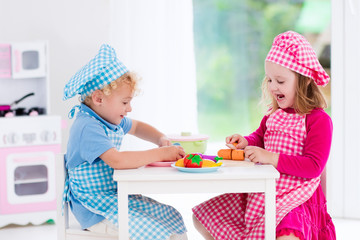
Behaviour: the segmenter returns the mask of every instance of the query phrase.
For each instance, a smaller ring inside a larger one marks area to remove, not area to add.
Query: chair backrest
[[[325,196],[326,198],[326,166],[321,174],[320,178],[322,190],[323,190]]]
[[[65,183],[66,172],[64,154],[58,154],[56,157],[56,172],[57,206],[57,219],[56,223],[57,227],[57,240],[99,240],[114,239],[118,239],[118,237],[105,234],[94,233],[86,230],[82,230],[79,224],[74,221],[70,221],[71,211],[70,213],[68,203],[65,203],[63,207],[62,204],[63,194]]]
[[[66,238],[66,230],[69,226],[68,217],[68,206],[67,202],[64,206],[64,208],[63,210],[62,202],[63,193],[65,180],[66,173],[64,157],[64,154],[57,154],[56,159],[56,173],[57,205],[57,220],[56,224],[57,226],[57,230],[58,240],[65,240]]]

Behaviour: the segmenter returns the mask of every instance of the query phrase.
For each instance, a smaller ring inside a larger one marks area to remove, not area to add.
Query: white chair
[[[76,222],[74,218],[70,219],[70,216],[72,216],[71,211],[69,211],[69,207],[66,202],[64,206],[63,213],[62,215],[62,199],[64,187],[66,172],[64,157],[64,154],[58,154],[56,160],[56,177],[57,199],[57,219],[56,223],[57,227],[57,240],[99,240],[118,239],[118,237],[111,236],[111,235],[95,233],[81,229],[80,224]]]
[[[327,197],[327,180],[326,171],[326,167],[325,167],[321,175],[320,176],[322,190],[323,190],[325,197]]]

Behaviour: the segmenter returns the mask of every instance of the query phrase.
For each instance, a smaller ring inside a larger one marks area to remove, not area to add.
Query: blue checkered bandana
[[[81,101],[85,100],[85,97],[89,95],[96,90],[101,89],[108,84],[122,76],[124,73],[129,72],[125,65],[121,62],[119,60],[116,56],[115,50],[111,46],[107,44],[103,44],[100,49],[97,55],[92,59],[74,75],[64,87],[64,92],[63,101],[73,97],[78,94],[81,95]]]

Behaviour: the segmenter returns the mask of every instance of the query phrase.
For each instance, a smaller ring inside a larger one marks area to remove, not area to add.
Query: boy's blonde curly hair
[[[119,86],[123,84],[128,84],[132,90],[135,94],[136,95],[139,91],[138,87],[138,83],[140,80],[140,79],[136,73],[132,72],[128,71],[130,72],[127,72],[117,79],[113,81],[107,85],[100,89],[104,94],[105,95],[109,96],[111,94],[112,90],[116,89]],[[92,94],[91,94],[87,96],[86,97],[83,102],[84,104],[89,105],[91,102]]]

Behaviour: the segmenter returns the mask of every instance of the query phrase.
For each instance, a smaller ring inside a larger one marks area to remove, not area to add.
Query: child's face
[[[97,113],[104,119],[109,122],[116,125],[120,124],[122,120],[127,113],[132,111],[131,105],[131,101],[133,97],[133,90],[128,84],[124,83],[117,86],[117,88],[112,90],[110,95],[103,95],[102,103],[98,109]]]
[[[266,61],[265,64],[265,72],[266,76],[268,89],[271,94],[277,102],[280,108],[284,109],[287,108],[291,108],[294,106],[296,94],[296,89],[297,77],[296,73],[287,68],[280,65],[272,62]]]

